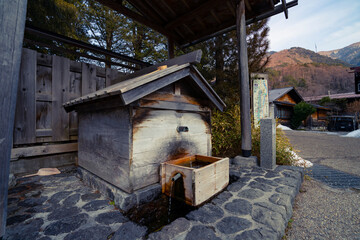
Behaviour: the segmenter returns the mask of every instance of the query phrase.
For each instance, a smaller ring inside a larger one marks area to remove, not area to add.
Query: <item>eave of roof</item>
[[[236,1],[232,0],[209,0],[189,1],[185,0],[179,1],[160,1],[138,0],[126,0],[132,7],[130,8],[121,1],[113,0],[96,0],[99,2],[119,12],[132,19],[153,29],[170,38],[180,46],[185,47],[207,39],[207,38],[230,31],[235,29],[236,19]],[[246,14],[246,23],[249,24],[262,19],[266,18],[284,11],[287,18],[287,9],[297,5],[298,1],[294,0],[288,3],[284,0],[245,0]]]
[[[187,63],[180,65],[174,65],[164,69],[151,72],[147,74],[131,78],[97,91],[67,102],[63,104],[63,106],[67,112],[71,111],[83,104],[118,95],[121,99],[124,106],[125,106],[163,87],[186,77],[190,77],[215,106],[221,111],[227,106],[225,104],[193,65]]]

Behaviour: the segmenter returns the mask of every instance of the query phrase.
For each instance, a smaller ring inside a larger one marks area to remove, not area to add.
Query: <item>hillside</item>
[[[340,49],[328,51],[323,51],[317,52],[321,55],[329,57],[335,59],[341,60],[348,63],[353,66],[360,66],[360,42],[358,42],[345,47]]]
[[[348,73],[350,65],[340,60],[321,55],[306,49],[296,47],[271,54],[268,66],[267,64],[269,76],[269,88],[276,88],[294,86],[298,90],[303,97],[327,94],[329,90],[332,93],[341,93],[354,91],[354,76],[355,75]]]

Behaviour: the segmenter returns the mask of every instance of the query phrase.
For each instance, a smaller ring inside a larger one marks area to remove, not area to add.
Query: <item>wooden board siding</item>
[[[296,104],[295,100],[291,98],[292,97],[288,94],[285,94],[285,95],[277,99],[276,101],[281,102],[286,102]]]
[[[153,183],[159,182],[159,169],[160,163],[173,159],[185,156],[198,154],[209,155],[211,151],[210,132],[210,113],[183,112],[172,110],[162,110],[139,108],[133,108],[133,148],[131,174],[134,190],[144,187]],[[189,128],[189,132],[177,132],[177,126],[185,126]]]
[[[79,136],[78,149],[79,147],[78,159],[79,165],[110,183],[120,188],[125,191],[130,193],[132,190],[131,184],[129,180],[131,145],[131,130],[129,110],[126,107],[121,109],[112,109],[93,112],[83,112],[79,113]]]
[[[89,64],[71,61],[65,58],[38,53],[32,50],[27,49],[23,49],[22,60],[18,90],[13,143],[15,147],[25,144],[62,142],[77,139],[77,129],[78,121],[76,112],[66,113],[62,106],[63,102],[77,98],[87,93],[101,89],[115,82],[115,81],[121,73],[114,69],[105,69]]]

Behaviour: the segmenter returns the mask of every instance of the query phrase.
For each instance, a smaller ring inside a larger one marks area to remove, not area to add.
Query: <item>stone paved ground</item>
[[[302,172],[299,168],[287,167],[279,167],[273,171],[269,171],[259,168],[241,168],[231,167],[231,174],[234,182],[207,204],[164,227],[159,231],[148,235],[147,228],[132,222],[113,206],[110,200],[104,198],[99,193],[83,185],[81,181],[76,178],[73,171],[64,172],[58,175],[43,177],[38,176],[20,179],[15,187],[9,190],[9,197],[7,227],[4,239],[47,239],[84,239],[88,240],[95,239],[221,239],[281,239],[288,221],[292,214],[292,206],[302,180]]]

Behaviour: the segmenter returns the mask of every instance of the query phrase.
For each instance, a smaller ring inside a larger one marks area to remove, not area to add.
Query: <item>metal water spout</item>
[[[180,178],[181,177],[183,176],[179,173],[178,173],[172,177],[171,180],[173,182],[174,182]]]

